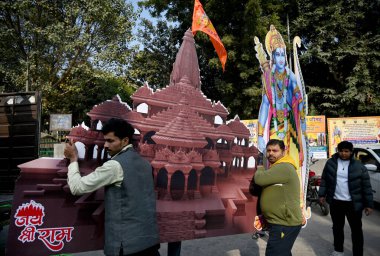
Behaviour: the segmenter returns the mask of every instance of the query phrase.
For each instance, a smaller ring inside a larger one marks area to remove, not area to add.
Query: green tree
[[[28,90],[38,90],[43,92],[44,106],[43,110],[45,116],[51,112],[57,113],[83,110],[93,105],[84,105],[98,103],[110,97],[108,94],[116,92],[113,86],[107,87],[114,78],[110,79],[111,75],[116,76],[123,75],[129,64],[134,50],[129,43],[133,40],[132,31],[137,15],[133,8],[132,4],[122,0],[58,0],[54,1],[48,0],[35,1],[27,0],[7,0],[0,2],[0,50],[2,54],[0,61],[0,83],[5,86],[5,91],[23,91],[26,85]],[[94,90],[93,85],[96,89],[98,96],[88,94],[89,91]],[[100,100],[92,103],[88,97]],[[106,86],[102,90],[100,86]],[[69,99],[65,98],[68,94]],[[82,115],[78,113],[78,117]]]
[[[37,1],[23,0],[9,1],[0,2],[0,23],[1,39],[0,50],[5,54],[0,63],[0,71],[2,82],[7,86],[7,90],[20,90],[29,80],[29,90],[44,90],[49,87],[56,87],[61,83],[76,69],[86,68],[88,61],[94,66],[102,69],[119,71],[128,63],[130,50],[127,43],[132,39],[132,28],[136,16],[131,5],[122,0],[111,1],[87,0],[70,1],[66,0],[51,1],[47,0]]]
[[[309,106],[311,114],[324,114],[331,116],[378,115],[380,108],[379,68],[380,36],[379,1],[362,0],[314,1],[289,0],[241,1],[202,0],[203,7],[214,25],[228,53],[226,71],[222,73],[218,59],[211,43],[206,35],[198,32],[195,37],[202,78],[202,89],[209,98],[222,101],[230,110],[233,115],[237,113],[243,118],[256,118],[261,100],[261,84],[260,73],[253,46],[253,37],[258,36],[263,43],[270,24],[274,24],[288,44],[286,24],[290,19],[290,36],[292,40],[297,34],[302,38],[303,44],[300,57],[301,67],[309,96]],[[153,16],[165,15],[166,19],[178,24],[179,34],[172,36],[181,38],[185,30],[190,27],[194,1],[190,0],[146,0],[141,4],[148,8]],[[292,51],[292,44],[287,47],[289,55]]]
[[[70,79],[56,87],[52,88],[45,96],[43,103],[43,124],[45,125],[49,118],[49,114],[58,113],[72,113],[73,119],[73,125],[79,124],[83,121],[89,126],[89,118],[86,114],[91,110],[93,106],[99,104],[104,101],[112,99],[115,95],[119,95],[122,100],[131,106],[130,96],[134,91],[134,84],[130,84],[127,78],[120,77],[116,77],[113,73],[109,73],[97,70],[93,70],[87,69],[77,70],[70,75]],[[44,127],[44,129],[48,129],[48,127]]]
[[[201,72],[202,88],[206,95],[213,100],[221,100],[228,108],[232,115],[238,114],[242,118],[256,118],[261,101],[261,82],[259,64],[255,56],[253,36],[258,36],[260,40],[264,38],[270,24],[276,25],[281,31],[285,31],[287,8],[294,2],[285,5],[284,1],[276,0],[262,1],[252,0],[245,1],[231,0],[206,0],[201,2],[206,12],[216,29],[227,51],[228,55],[225,72],[222,72],[220,63],[212,44],[205,33],[198,32],[195,37],[196,45]],[[179,42],[187,29],[191,27],[194,0],[174,0],[170,1],[164,0],[148,0],[142,1],[141,5],[147,8],[154,17],[164,15],[166,19],[178,25],[176,29],[172,30],[173,38],[178,38]]]
[[[140,26],[138,30],[138,40],[140,44],[141,50],[135,52],[135,54],[128,70],[128,76],[131,80],[140,82],[140,86],[144,82],[148,82],[152,88],[161,88],[165,86],[169,83],[170,75],[177,51],[178,51],[179,42],[178,38],[173,37],[174,33],[173,32],[174,27],[166,21],[162,19],[158,19],[153,22],[142,17]]]
[[[380,64],[380,21],[379,17],[380,1],[353,0],[321,1],[301,0],[298,4],[298,10],[299,16],[295,19],[293,28],[301,38],[306,47],[301,58],[301,64],[305,80],[308,87],[310,103],[316,113],[332,116],[357,116],[378,115],[380,108],[380,74],[379,70]]]

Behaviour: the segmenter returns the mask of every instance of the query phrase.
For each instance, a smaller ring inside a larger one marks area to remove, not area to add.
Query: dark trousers
[[[180,256],[181,250],[181,241],[177,241],[179,242],[169,242],[168,245],[167,256]]]
[[[294,243],[301,229],[301,225],[297,226],[285,226],[273,224],[269,224],[269,238],[267,244],[265,256],[290,256],[292,255],[291,251]]]
[[[158,244],[153,246],[138,252],[130,254],[123,254],[123,248],[121,247],[120,249],[119,256],[160,256],[159,250],[160,246],[160,244]]]
[[[342,201],[334,199],[330,206],[330,212],[333,225],[334,245],[334,249],[339,252],[343,252],[344,236],[344,230],[345,220],[346,216],[351,229],[352,247],[353,256],[363,256],[363,239],[362,222],[361,220],[362,216],[362,212],[358,212],[354,210],[353,203],[350,201]]]

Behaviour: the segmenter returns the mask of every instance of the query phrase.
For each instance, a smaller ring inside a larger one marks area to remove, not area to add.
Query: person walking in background
[[[156,204],[153,179],[152,174],[152,168],[149,162],[141,157],[132,146],[132,137],[134,133],[134,129],[127,121],[112,118],[103,126],[102,130],[105,140],[105,147],[110,155],[111,159],[87,175],[82,177],[79,170],[77,149],[72,142],[66,144],[64,154],[70,161],[68,168],[68,184],[72,194],[77,195],[91,192],[105,186],[105,242],[104,251],[105,255],[117,256],[122,255],[145,256],[160,256],[158,250],[160,246],[156,214]]]
[[[285,154],[285,145],[283,141],[275,139],[270,139],[266,146],[266,157],[270,164],[269,170],[258,169],[254,177],[256,184],[262,187],[262,191],[260,204],[262,213],[269,225],[269,237],[266,249],[266,256],[287,256],[291,255],[291,251],[294,243],[301,229],[303,219],[300,204],[300,181],[296,171],[296,165],[293,159],[289,156]]]
[[[330,256],[336,256],[343,255],[344,233],[345,218],[347,217],[351,230],[352,246],[353,256],[363,256],[363,238],[362,223],[361,219],[363,209],[367,216],[371,213],[374,205],[371,185],[369,176],[366,168],[358,161],[353,158],[353,144],[347,141],[343,141],[338,144],[338,153],[336,153],[327,161],[323,170],[319,193],[319,199],[322,204],[326,201],[330,204],[330,213],[333,225],[334,247],[334,251]]]

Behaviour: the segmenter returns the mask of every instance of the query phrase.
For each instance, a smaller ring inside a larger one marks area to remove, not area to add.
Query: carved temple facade
[[[91,124],[89,129],[79,126],[73,128],[68,137],[81,142],[85,145],[86,151],[85,158],[90,159],[94,154],[94,149],[97,149],[97,158],[100,163],[107,157],[103,149],[103,136],[97,128],[100,122],[104,122],[113,117],[127,120],[134,126],[136,145],[141,155],[149,160],[153,168],[154,177],[159,199],[169,200],[174,199],[195,199],[217,190],[217,176],[229,176],[233,169],[248,169],[248,161],[257,158],[258,150],[253,146],[249,146],[249,131],[237,116],[232,120],[227,121],[228,109],[219,101],[214,103],[204,95],[201,89],[200,73],[193,35],[189,29],[185,34],[174,64],[169,83],[165,88],[155,91],[146,83],[131,96],[133,103],[132,108],[117,96],[98,105],[94,106],[88,114],[91,119]]]

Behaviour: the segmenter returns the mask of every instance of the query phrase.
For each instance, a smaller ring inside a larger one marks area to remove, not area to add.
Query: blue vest
[[[105,242],[104,253],[107,255],[118,255],[122,246],[124,254],[131,254],[143,250],[159,243],[159,236],[157,224],[156,208],[156,204],[153,179],[152,174],[152,168],[149,162],[141,157],[134,149],[130,148],[112,159],[119,162],[123,170],[124,176],[123,181],[120,187],[110,185],[105,188]]]

